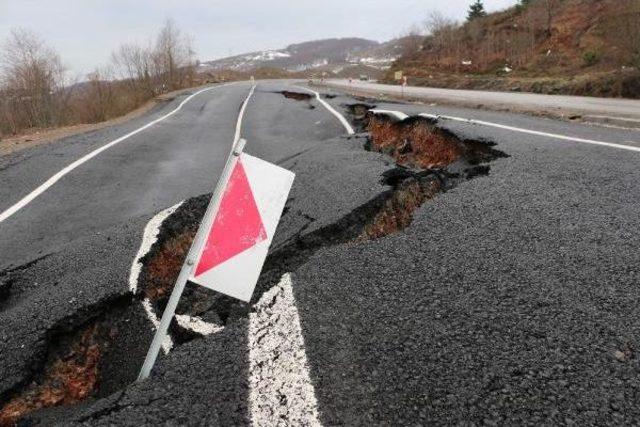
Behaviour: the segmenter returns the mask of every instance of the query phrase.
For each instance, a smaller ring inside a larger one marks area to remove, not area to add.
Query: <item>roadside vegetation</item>
[[[636,98],[640,98],[640,0],[520,0],[516,6],[503,11],[487,14],[482,0],[474,0],[470,5],[466,21],[461,23],[448,18],[438,11],[432,11],[425,20],[421,42],[407,47],[384,78],[391,82],[395,71],[402,70],[412,84],[439,87],[470,88]]]
[[[22,29],[14,29],[6,41],[0,44],[0,137],[48,128],[70,125],[101,122],[127,113],[141,106],[158,95],[175,90],[190,87],[196,84],[194,52],[189,39],[169,19],[160,30],[155,39],[146,46],[131,44],[122,45],[112,54],[110,64],[94,70],[83,79],[72,79],[64,66],[63,59],[35,33]]]

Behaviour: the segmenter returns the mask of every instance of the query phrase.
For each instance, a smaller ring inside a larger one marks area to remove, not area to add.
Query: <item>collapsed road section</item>
[[[472,178],[489,173],[489,162],[506,155],[487,142],[463,140],[428,120],[413,118],[400,122],[384,117],[377,117],[359,110],[358,115],[369,133],[351,138],[333,140],[289,158],[287,166],[299,172],[300,179],[296,183],[253,298],[253,304],[275,286],[286,273],[293,273],[321,249],[338,245],[363,245],[401,231],[410,225],[416,211],[426,202]],[[55,326],[48,335],[46,351],[32,361],[33,370],[2,396],[0,419],[5,425],[26,418],[42,419],[48,407],[68,407],[63,413],[73,417],[78,403],[89,404],[127,386],[134,381],[151,333],[151,326],[142,309],[142,299],[148,300],[159,318],[211,195],[204,195],[186,201],[162,222],[156,241],[144,256],[135,294],[128,294],[75,314],[73,324]],[[178,315],[196,319],[223,330],[231,326],[236,329],[245,323],[254,307],[189,283],[177,311]],[[174,320],[169,331],[177,348],[205,335]],[[354,190],[339,201],[331,200],[338,184]],[[338,179],[330,184],[322,179]],[[324,175],[318,180],[319,169]]]

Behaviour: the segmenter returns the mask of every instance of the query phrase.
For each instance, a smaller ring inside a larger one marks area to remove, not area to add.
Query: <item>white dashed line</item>
[[[0,223],[4,221],[21,209],[47,190],[66,175],[81,165],[104,151],[141,132],[170,117],[182,109],[183,106],[196,96],[204,92],[219,88],[228,85],[228,84],[205,88],[189,96],[180,103],[175,109],[163,116],[115,140],[108,143],[75,161],[54,175],[18,202],[0,214]]]
[[[296,87],[300,89],[305,90],[314,94],[318,102],[321,104],[340,121],[343,126],[346,130],[347,134],[351,135],[356,134],[354,130],[344,116],[343,116],[337,111],[329,104],[321,98],[320,94],[317,92],[308,88],[297,86]]]
[[[249,376],[250,398],[249,404],[252,423],[256,426],[291,425],[302,426],[321,426],[314,387],[310,379],[308,366],[300,322],[292,289],[291,274],[285,274],[279,283],[260,298],[249,318],[249,353],[250,371]]]

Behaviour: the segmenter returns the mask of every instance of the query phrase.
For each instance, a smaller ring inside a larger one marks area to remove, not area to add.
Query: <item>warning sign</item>
[[[253,292],[294,179],[294,173],[247,154],[242,154],[235,165],[223,194],[218,210],[207,233],[205,242],[195,264],[190,280],[205,287],[248,302]]]

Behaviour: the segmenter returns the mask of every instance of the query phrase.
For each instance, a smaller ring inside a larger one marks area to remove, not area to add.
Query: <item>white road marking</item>
[[[207,322],[196,316],[185,315],[181,315],[177,314],[175,318],[179,326],[185,329],[190,330],[204,336],[210,335],[214,333],[222,331],[225,327],[216,324]]]
[[[639,147],[588,139],[574,137],[558,134],[532,130],[490,122],[472,119],[468,119],[459,117],[442,115],[439,115],[434,118],[441,119],[455,121],[497,128],[511,131],[545,137],[582,143],[609,147],[631,151],[640,152],[640,147]],[[419,114],[424,117],[433,118],[435,117],[430,114]]]
[[[605,146],[613,148],[622,149],[631,151],[640,152],[640,147],[601,141],[574,137],[558,134],[532,130],[528,129],[505,125],[497,123],[446,115],[438,115],[426,113],[421,113],[419,116],[431,119],[440,120],[448,120],[461,122],[491,127],[522,133],[582,143]],[[375,114],[380,114],[392,116],[399,120],[404,120],[410,116],[400,111],[377,109],[368,110]]]
[[[403,112],[391,110],[375,109],[371,109],[370,112],[374,114],[391,116],[401,121],[407,119],[409,116]]]
[[[145,311],[153,326],[156,331],[160,324],[160,321],[154,311],[153,306],[151,302],[148,298],[143,298],[142,305]],[[173,342],[170,334],[167,334],[164,339],[162,343],[162,348],[165,354],[169,353],[173,347]]]
[[[219,88],[229,84],[215,86],[202,89],[184,99],[175,109],[163,116],[150,122],[143,126],[115,140],[108,143],[75,161],[54,175],[18,202],[0,214],[0,224],[43,193],[66,175],[81,165],[104,151],[141,132],[170,117],[182,109],[183,106],[196,96],[204,92]]]
[[[438,120],[439,116],[434,114],[422,113],[418,115],[429,119]]]
[[[146,225],[143,234],[143,238],[140,246],[131,268],[129,278],[129,287],[131,292],[135,294],[138,289],[139,277],[143,266],[141,260],[150,250],[157,240],[163,222],[181,206],[183,202],[181,202],[156,214]],[[177,322],[182,327],[203,335],[209,335],[224,329],[220,325],[205,322],[199,318],[186,315],[176,315]],[[142,305],[146,314],[155,329],[159,326],[160,322],[151,302],[148,298],[143,298]],[[163,352],[167,355],[173,347],[173,342],[171,336],[167,334],[162,344]]]
[[[256,426],[290,425],[303,426],[321,426],[314,387],[310,379],[308,366],[300,322],[292,289],[291,275],[287,273],[282,278],[280,283],[264,294],[256,304],[249,318],[249,353],[250,371],[249,376],[250,398],[249,402],[252,424]]]
[[[156,214],[147,224],[144,229],[142,242],[140,246],[131,268],[129,278],[129,287],[132,293],[136,294],[139,277],[142,267],[141,259],[146,255],[157,240],[161,225],[165,220],[181,206],[183,202],[181,202]]]
[[[329,104],[321,98],[320,94],[317,92],[308,88],[297,86],[296,87],[300,89],[305,90],[314,94],[318,102],[321,104],[340,121],[343,126],[346,130],[347,134],[351,135],[356,134],[354,130],[344,116],[343,116],[337,111]]]
[[[248,95],[245,99],[241,107],[237,120],[234,139],[233,142],[233,147],[241,137],[241,132],[242,122],[247,105],[254,92],[256,88],[256,85],[253,85],[250,90]]]
[[[142,267],[141,259],[148,253],[153,245],[157,240],[162,223],[181,206],[182,202],[177,204],[156,214],[146,225],[143,234],[143,238],[140,246],[131,268],[129,278],[129,287],[132,293],[137,293],[139,278]],[[221,331],[223,327],[212,323],[208,323],[197,317],[193,317],[188,315],[175,315],[177,323],[182,327],[204,335],[209,335],[213,333]],[[234,141],[237,141],[240,137],[243,116],[248,103],[255,90],[256,85],[253,85],[241,107],[237,121]],[[150,321],[156,330],[159,326],[160,322],[151,302],[148,298],[144,298],[142,305]],[[165,354],[169,353],[173,346],[173,342],[171,337],[168,333],[161,345]]]
[[[132,293],[136,294],[138,287],[139,277],[142,267],[141,259],[146,255],[157,240],[161,225],[166,219],[180,207],[183,202],[177,204],[156,214],[146,225],[143,234],[143,238],[140,246],[131,268],[129,278],[129,287]],[[154,310],[151,302],[148,298],[144,298],[142,305],[147,316],[155,329],[159,326],[159,320]],[[168,334],[162,344],[162,347],[165,354],[169,353],[173,346],[173,341]]]

